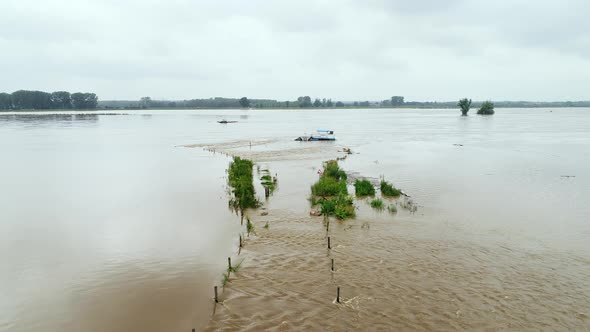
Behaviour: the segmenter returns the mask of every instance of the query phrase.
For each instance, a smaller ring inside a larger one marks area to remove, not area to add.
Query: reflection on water
[[[232,284],[245,307],[229,320],[219,311],[214,325],[239,327],[242,317],[268,317],[268,328],[307,317],[309,328],[335,327],[299,313],[308,310],[320,317],[336,314],[321,299],[332,294],[333,286],[324,275],[321,226],[308,218],[306,196],[320,163],[344,145],[355,152],[343,164],[344,169],[373,177],[385,176],[411,195],[420,206],[417,215],[385,219],[364,208],[356,221],[333,228],[341,246],[334,253],[341,263],[342,283],[356,308],[344,312],[355,320],[343,320],[341,328],[361,327],[364,317],[371,317],[374,329],[434,328],[437,322],[450,329],[497,327],[573,328],[588,325],[589,267],[590,206],[584,203],[590,194],[590,156],[589,109],[499,110],[494,117],[459,116],[456,111],[414,110],[316,110],[294,111],[226,110],[133,112],[128,115],[49,113],[0,114],[0,149],[4,158],[0,166],[0,284],[0,330],[23,331],[129,331],[188,330],[205,326],[212,312],[211,287],[219,282],[227,257],[235,253],[239,224],[227,208],[225,181],[226,156],[180,146],[232,142],[231,149],[251,154],[279,175],[279,187],[269,202],[269,220],[276,223],[260,241],[246,250],[245,276]],[[331,128],[339,138],[336,144],[314,145],[292,139],[318,128]],[[232,125],[217,125],[220,118],[240,120]],[[387,302],[380,294],[398,294]],[[442,302],[453,311],[437,310]],[[386,280],[379,291],[374,280]],[[280,277],[267,273],[273,265]],[[525,308],[535,302],[535,313]],[[502,325],[489,325],[496,318]],[[265,282],[266,291],[255,282]],[[360,275],[354,266],[364,267]]]

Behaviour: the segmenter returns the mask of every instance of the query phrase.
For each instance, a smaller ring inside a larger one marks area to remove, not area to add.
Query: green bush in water
[[[233,208],[242,212],[248,208],[255,208],[259,206],[259,203],[257,199],[253,183],[253,162],[249,160],[235,157],[230,164],[228,171],[228,182],[232,189],[233,197],[230,201],[230,204]]]
[[[374,196],[375,194],[375,189],[371,183],[371,182],[365,179],[361,180],[357,179],[354,184],[355,190],[355,194],[358,196]]]
[[[342,193],[344,194],[348,194],[346,183],[344,180],[338,180],[331,177],[327,177],[323,176],[311,187],[312,195],[324,197],[329,196],[335,196]]]
[[[387,182],[383,179],[380,184],[380,189],[383,196],[390,197],[398,197],[401,195],[401,191],[396,188],[391,184]]]

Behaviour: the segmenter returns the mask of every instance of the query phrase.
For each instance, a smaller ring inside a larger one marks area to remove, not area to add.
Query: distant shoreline
[[[280,108],[276,107],[270,108],[240,108],[230,107],[224,108],[220,107],[216,108],[209,107],[205,108],[186,107],[136,108],[107,108],[85,109],[30,109],[8,110],[0,110],[0,114],[7,113],[46,112],[81,112],[94,113],[108,111],[139,111],[162,110],[172,111],[177,110],[263,110],[290,110],[294,111],[303,110],[316,110],[320,111],[325,110],[395,110],[419,109],[432,110],[445,110],[460,109],[457,107],[437,107],[415,106],[389,107],[342,107],[300,108],[286,107]],[[496,105],[495,108],[500,109],[535,109],[558,108],[590,108],[590,106],[533,106],[500,106]]]

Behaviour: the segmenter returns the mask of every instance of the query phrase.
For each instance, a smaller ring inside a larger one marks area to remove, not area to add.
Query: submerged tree
[[[459,106],[461,110],[463,116],[466,116],[470,109],[472,101],[471,99],[463,98],[465,99],[461,99],[458,103],[457,106]]]
[[[481,106],[481,107],[477,112],[477,114],[482,115],[492,115],[495,113],[494,108],[494,104],[490,101],[485,101]]]

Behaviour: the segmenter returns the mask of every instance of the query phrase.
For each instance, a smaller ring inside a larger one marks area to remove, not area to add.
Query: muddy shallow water
[[[0,115],[0,147],[5,157],[0,165],[0,257],[4,263],[0,268],[0,331],[114,331],[262,330],[324,329],[413,330],[499,329],[512,330],[582,330],[590,328],[590,206],[585,203],[590,194],[590,109],[513,109],[499,111],[494,117],[462,116],[447,110],[223,111],[154,111],[115,115],[34,114]],[[420,207],[414,215],[398,206],[399,213],[376,212],[360,200],[357,219],[342,222],[330,221],[331,251],[326,248],[327,235],[323,218],[309,217],[308,193],[323,160],[341,156],[341,147],[351,147],[354,153],[340,164],[348,172],[373,178],[384,176],[413,197]],[[235,215],[228,211],[225,172],[229,159],[223,152],[250,157],[279,177],[279,187],[265,205],[269,215],[251,212],[257,235],[247,239],[245,248],[237,255],[238,234],[244,231]],[[227,257],[244,263],[220,295],[223,304],[213,305],[213,285],[220,285]],[[315,144],[291,140],[317,127],[336,130],[337,143]],[[337,286],[341,288],[342,304],[334,304]],[[239,122],[226,125],[215,123],[222,118]],[[331,258],[335,263],[335,272],[330,271]]]

